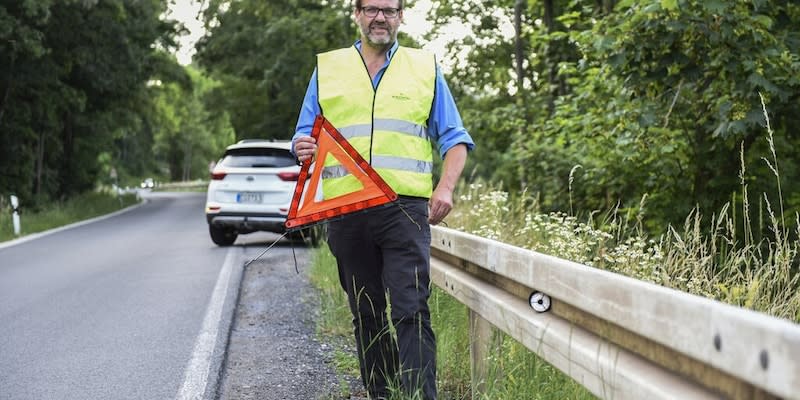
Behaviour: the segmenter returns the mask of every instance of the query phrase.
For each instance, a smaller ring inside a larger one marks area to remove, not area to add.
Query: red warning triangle
[[[397,195],[372,167],[360,155],[327,119],[320,115],[315,120],[311,135],[316,139],[318,148],[315,162],[310,159],[303,162],[285,225],[287,229],[294,229],[372,207],[388,203],[397,199]],[[320,186],[320,179],[324,161],[328,155],[335,157],[347,171],[360,181],[363,189],[326,200],[317,199],[317,191]],[[305,182],[310,178],[309,185]]]

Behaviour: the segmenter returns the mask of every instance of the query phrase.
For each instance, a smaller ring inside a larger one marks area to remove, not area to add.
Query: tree
[[[101,1],[84,0],[42,1],[0,1],[0,110],[0,139],[4,144],[0,153],[0,168],[10,173],[0,176],[0,192],[14,191],[25,200],[67,196],[93,187],[113,159],[103,156],[144,119],[140,105],[145,98],[146,83],[152,76],[165,70],[163,51],[173,45],[174,23],[159,19],[166,5],[160,0],[127,1],[117,0]]]
[[[601,21],[592,31],[593,35],[583,37],[589,63],[601,80],[618,85],[612,92],[586,84],[584,96],[600,95],[592,122],[615,134],[598,147],[608,162],[597,165],[614,171],[613,164],[623,165],[625,182],[610,185],[612,198],[636,201],[624,193],[640,197],[647,193],[663,221],[677,223],[694,205],[706,210],[717,210],[740,189],[740,153],[744,154],[752,189],[769,194],[773,201],[778,202],[772,172],[760,159],[768,155],[764,114],[759,95],[764,94],[777,134],[776,144],[784,166],[784,184],[794,183],[799,160],[793,151],[786,151],[798,140],[788,127],[798,122],[794,112],[800,93],[800,40],[800,7],[785,1],[734,2],[696,1],[655,2],[645,3],[625,1],[618,4],[618,12]],[[592,180],[609,175],[595,168]],[[567,107],[562,111],[575,112],[579,110]],[[581,117],[563,115],[573,121]]]
[[[287,139],[293,135],[299,109],[314,66],[316,53],[345,45],[352,39],[354,30],[345,4],[311,0],[266,2],[255,0],[238,1],[211,1],[205,15],[209,31],[200,41],[196,58],[200,66],[207,70],[220,84],[213,92],[209,106],[228,113],[238,138],[264,138]]]
[[[209,162],[216,161],[226,146],[234,141],[233,132],[226,113],[210,113],[206,108],[204,102],[217,84],[192,67],[188,68],[193,84],[188,88],[173,82],[156,84],[151,87],[153,94],[154,133],[152,150],[160,170],[164,170],[172,181],[185,181],[207,176]]]
[[[780,159],[781,184],[788,195],[787,208],[797,208],[800,198],[793,189],[800,161],[791,149],[796,143],[797,112],[791,112],[798,102],[800,71],[800,5],[784,0],[734,1],[708,0],[595,1],[591,3],[569,0],[530,0],[523,12],[518,1],[504,0],[478,3],[458,0],[439,4],[434,14],[437,27],[446,27],[449,20],[472,28],[473,35],[451,44],[451,55],[467,51],[469,61],[455,66],[452,79],[467,126],[479,145],[472,160],[480,163],[478,173],[514,187],[518,184],[539,195],[544,208],[565,210],[574,199],[579,208],[588,212],[621,206],[635,208],[645,196],[653,229],[682,220],[695,206],[714,211],[741,189],[740,154],[744,153],[748,186],[777,201],[774,171],[777,160],[762,161],[774,148]],[[523,46],[505,37],[501,28],[516,14],[518,35],[529,40]],[[771,148],[766,139],[765,120],[758,93],[765,97],[775,133]]]

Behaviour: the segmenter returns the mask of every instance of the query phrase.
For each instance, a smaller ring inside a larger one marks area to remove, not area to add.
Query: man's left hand
[[[442,221],[449,213],[452,209],[453,205],[452,191],[438,186],[433,192],[429,202],[429,215],[428,222],[432,225],[436,225]]]
[[[447,151],[444,158],[443,169],[442,175],[429,201],[429,216],[428,220],[430,224],[435,225],[441,222],[449,213],[452,209],[453,205],[453,193],[458,179],[463,169],[467,154],[467,146],[461,143],[454,146]]]

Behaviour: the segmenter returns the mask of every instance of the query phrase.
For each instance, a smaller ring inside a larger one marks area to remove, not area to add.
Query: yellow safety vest
[[[427,122],[433,102],[436,74],[434,56],[427,51],[403,47],[398,48],[375,90],[365,64],[357,48],[354,46],[319,54],[317,62],[318,84],[318,97],[322,113],[390,186],[397,194],[429,198],[432,192],[432,147],[427,134]],[[334,157],[328,156],[324,162],[322,177],[323,198],[329,199],[359,190],[363,187]]]

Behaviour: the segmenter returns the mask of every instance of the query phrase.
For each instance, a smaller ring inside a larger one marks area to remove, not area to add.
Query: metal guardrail
[[[493,349],[492,326],[511,336],[602,399],[632,399],[800,399],[800,326],[791,322],[539,253],[442,227],[432,227],[432,278],[435,284],[469,307],[474,388],[479,392],[487,380],[484,356]],[[537,291],[548,295],[552,303],[548,312],[537,312],[532,308],[529,297]]]

